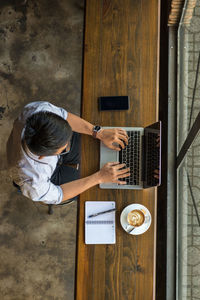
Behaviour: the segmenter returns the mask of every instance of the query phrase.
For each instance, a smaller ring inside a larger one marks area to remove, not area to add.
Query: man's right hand
[[[98,184],[105,183],[111,183],[126,184],[126,182],[119,179],[121,179],[130,176],[130,170],[129,168],[125,168],[125,164],[120,164],[117,162],[110,162],[106,164],[99,170],[99,171],[89,176],[60,185],[62,189],[63,193],[63,197],[62,201],[65,201],[70,199],[76,196],[90,188]]]
[[[125,168],[126,165],[125,164],[121,164],[118,162],[108,162],[99,170],[98,175],[99,179],[99,183],[111,183],[126,184],[126,182],[124,181],[120,181],[121,178],[125,178],[129,176],[130,176],[130,168]]]

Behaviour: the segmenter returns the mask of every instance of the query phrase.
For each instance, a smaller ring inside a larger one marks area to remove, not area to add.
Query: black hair
[[[25,133],[25,141],[30,151],[35,154],[39,156],[45,156],[54,155],[57,151],[61,147],[65,146],[70,139],[72,135],[72,130],[68,122],[64,119],[58,115],[51,112],[46,111],[42,111],[32,115],[26,120]]]

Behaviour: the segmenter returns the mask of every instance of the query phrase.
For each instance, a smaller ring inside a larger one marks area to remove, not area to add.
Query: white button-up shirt
[[[13,128],[7,143],[7,153],[8,165],[10,170],[10,174],[14,182],[19,185],[23,195],[35,201],[41,201],[48,204],[58,204],[62,202],[63,195],[61,187],[53,184],[50,179],[56,167],[60,155],[47,156],[41,159],[36,155],[31,152],[23,141],[26,119],[33,114],[42,111],[48,111],[56,114],[67,120],[67,111],[48,102],[37,101],[39,102],[32,102],[25,106],[20,116],[14,121]]]

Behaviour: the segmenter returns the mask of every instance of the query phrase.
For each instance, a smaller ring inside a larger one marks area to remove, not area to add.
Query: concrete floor
[[[35,203],[17,193],[11,183],[6,165],[5,147],[7,138],[11,130],[13,121],[17,116],[24,105],[32,101],[41,100],[49,101],[76,114],[80,114],[82,50],[84,6],[84,0],[0,0],[0,145],[0,227],[0,300],[35,300],[39,299],[48,300],[72,300],[74,296],[74,279],[76,228],[76,203],[62,208],[56,207],[53,215],[49,216],[46,207]]]

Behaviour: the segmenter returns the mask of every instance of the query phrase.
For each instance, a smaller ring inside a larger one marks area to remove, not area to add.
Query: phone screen
[[[99,100],[99,108],[101,111],[114,110],[128,110],[129,108],[129,97],[127,96],[109,96],[104,97],[100,97]]]

